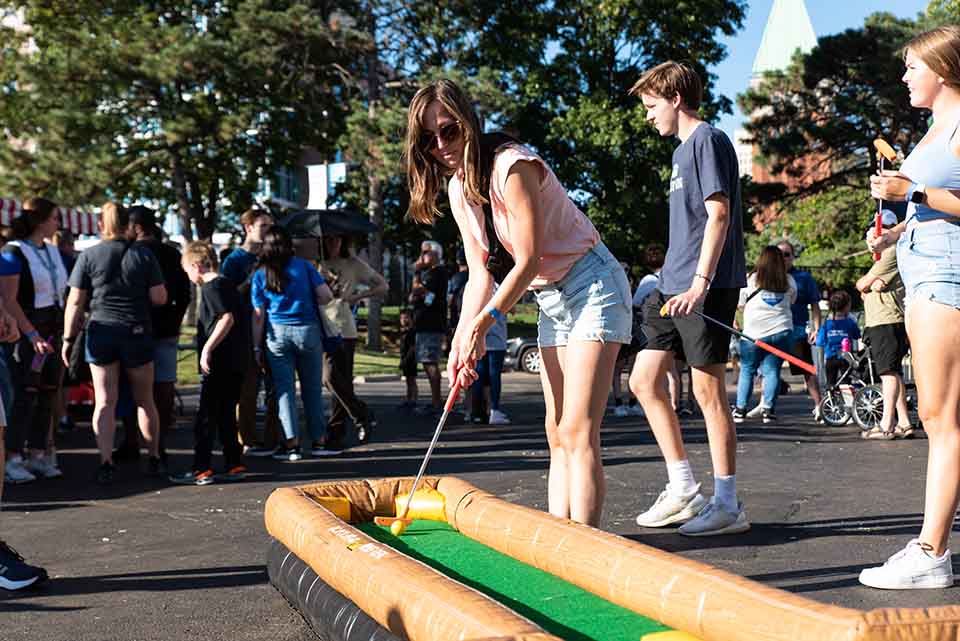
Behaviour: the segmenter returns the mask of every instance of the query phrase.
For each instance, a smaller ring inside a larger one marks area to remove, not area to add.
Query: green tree
[[[882,137],[901,152],[909,151],[925,132],[927,113],[910,108],[907,91],[900,79],[904,71],[900,48],[920,28],[916,21],[899,19],[885,12],[868,16],[863,27],[824,37],[810,53],[798,56],[785,72],[768,74],[761,84],[738,97],[743,113],[754,114],[746,127],[758,149],[760,159],[778,180],[749,186],[748,199],[756,209],[773,210],[780,219],[753,244],[764,243],[771,232],[787,234],[813,250],[804,260],[826,264],[862,249],[862,232],[875,213],[876,203],[870,198],[868,188],[869,176],[879,168],[872,140]],[[833,270],[831,277],[840,277],[841,271]]]
[[[338,23],[335,4],[292,0],[150,1],[32,0],[21,4],[26,30],[5,29],[0,69],[5,98],[0,103],[0,125],[8,135],[0,143],[0,188],[18,193],[45,193],[65,203],[88,204],[104,198],[152,198],[179,211],[189,236],[192,222],[203,239],[212,235],[222,209],[242,210],[250,205],[262,178],[294,163],[305,146],[332,149],[342,127],[344,103],[339,99],[351,61],[367,44],[358,33]]]

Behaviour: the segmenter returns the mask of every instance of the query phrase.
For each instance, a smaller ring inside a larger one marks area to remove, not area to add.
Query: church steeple
[[[764,31],[759,49],[755,58],[752,70],[752,83],[760,80],[765,72],[785,70],[798,49],[803,53],[809,53],[817,44],[817,39],[805,5],[804,0],[774,0]]]

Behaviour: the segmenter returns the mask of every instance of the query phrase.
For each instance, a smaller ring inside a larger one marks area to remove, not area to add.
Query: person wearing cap
[[[159,449],[161,461],[166,464],[166,438],[174,423],[175,386],[177,381],[177,351],[182,321],[191,299],[190,281],[181,266],[181,254],[177,249],[163,242],[154,210],[138,204],[129,209],[128,239],[151,252],[159,264],[168,293],[167,302],[163,305],[151,307],[151,313],[154,343],[154,379],[153,392],[159,418]],[[129,429],[125,431],[125,441],[114,454],[114,462],[139,459],[140,447],[137,430]]]
[[[868,272],[857,281],[856,287],[862,294],[865,313],[864,339],[870,346],[874,364],[881,379],[883,396],[883,414],[879,425],[861,434],[864,438],[888,440],[898,437],[905,438],[912,436],[914,429],[910,422],[906,400],[905,388],[902,379],[902,360],[909,348],[906,332],[904,302],[905,288],[899,273],[895,245],[884,250]],[[884,229],[890,229],[899,223],[896,214],[888,209],[883,211],[881,223]]]

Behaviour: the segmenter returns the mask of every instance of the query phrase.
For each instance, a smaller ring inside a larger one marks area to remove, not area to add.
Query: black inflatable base
[[[268,554],[267,564],[270,581],[323,641],[403,641],[367,615],[358,605],[323,582],[309,566],[277,540],[273,539]]]

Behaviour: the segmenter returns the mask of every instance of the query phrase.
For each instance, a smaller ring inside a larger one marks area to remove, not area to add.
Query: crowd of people
[[[439,192],[445,189],[463,248],[454,271],[446,268],[439,243],[424,241],[402,321],[401,367],[408,381],[404,407],[431,418],[440,414],[442,354],[450,383],[470,391],[469,418],[496,424],[510,422],[499,403],[507,314],[529,290],[536,301],[546,437],[549,449],[548,508],[553,515],[597,526],[606,494],[599,431],[614,378],[629,367],[629,384],[663,454],[667,483],[653,504],[635,519],[644,528],[677,525],[684,536],[742,534],[751,527],[737,483],[737,424],[757,415],[763,423],[775,422],[784,351],[809,364],[814,344],[824,352],[827,385],[836,383],[843,355],[860,336],[848,292],[832,292],[824,319],[814,278],[794,265],[797,250],[789,241],[763,248],[752,271],[746,268],[738,160],[728,136],[700,118],[702,79],[690,66],[670,61],[650,69],[631,87],[660,136],[678,138],[669,185],[669,245],[646,248],[647,275],[633,291],[624,268],[542,158],[511,135],[484,132],[470,96],[445,78],[420,88],[410,103],[404,153],[412,220],[423,225],[435,222]],[[122,395],[128,395],[147,456],[146,473],[165,476],[164,441],[171,350],[183,316],[182,278],[199,287],[198,364],[202,379],[192,469],[170,476],[176,482],[199,485],[216,482],[212,454],[215,433],[223,444],[223,479],[245,474],[244,456],[271,455],[282,462],[340,453],[349,416],[361,442],[377,427],[374,414],[353,390],[352,371],[357,332],[351,308],[362,299],[385,294],[385,280],[351,254],[343,237],[324,238],[317,265],[296,255],[290,234],[259,209],[243,214],[244,244],[226,257],[221,270],[212,246],[196,241],[176,255],[159,246],[152,211],[105,204],[101,218],[101,243],[83,252],[71,268],[52,241],[57,231],[56,204],[39,198],[28,201],[0,260],[0,339],[11,345],[0,366],[6,441],[6,478],[16,482],[61,474],[49,447],[64,373],[81,349],[95,390],[94,428],[100,455],[97,482],[113,482],[115,421]],[[862,571],[860,582],[878,588],[947,587],[954,582],[947,542],[960,496],[960,267],[960,199],[960,64],[960,28],[944,27],[916,37],[904,50],[912,106],[933,111],[932,127],[901,168],[871,178],[871,193],[886,202],[908,202],[905,221],[889,216],[866,239],[881,260],[856,284],[866,304],[866,338],[874,351],[884,396],[883,418],[867,439],[911,435],[900,363],[910,345],[922,420],[930,442],[922,532],[883,565]],[[707,500],[688,458],[680,426],[683,370],[704,420],[711,455],[713,493]],[[1,586],[14,590],[46,576],[6,546],[0,546]],[[736,399],[731,408],[726,389],[732,325],[742,329]],[[270,397],[264,431],[258,430],[252,399],[262,384]],[[430,389],[429,403],[417,405],[416,374],[421,365]],[[816,376],[801,367],[816,414],[821,394]],[[748,409],[757,373],[764,379],[761,400]],[[334,407],[329,423],[324,414],[323,387],[331,391]],[[299,421],[295,381],[298,377],[306,420]]]

